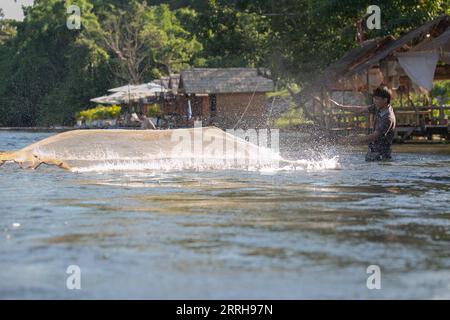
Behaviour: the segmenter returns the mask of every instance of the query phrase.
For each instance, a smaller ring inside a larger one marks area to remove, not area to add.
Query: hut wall
[[[267,113],[267,108],[266,106],[267,102],[265,93],[239,93],[232,93],[228,94],[217,94],[217,108],[216,115],[213,119],[213,122],[220,127],[226,129],[235,127],[239,121],[238,128],[249,128],[265,126],[265,124]]]
[[[170,100],[166,102],[164,110],[164,114],[167,115],[170,113],[176,114],[184,118],[187,116],[188,104],[188,98],[184,94],[180,94],[175,96],[175,98]],[[192,114],[193,117],[206,118],[209,116],[209,101],[208,96],[194,96],[190,97],[191,102]]]

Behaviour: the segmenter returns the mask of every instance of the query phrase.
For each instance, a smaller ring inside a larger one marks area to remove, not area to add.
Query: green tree
[[[82,9],[82,30],[69,30],[66,25],[67,14],[66,7],[74,2],[55,0],[41,0],[36,2],[34,6],[25,9],[25,20],[17,25],[17,35],[14,39],[14,46],[8,49],[10,56],[7,62],[1,65],[1,73],[5,75],[0,84],[0,111],[3,115],[1,124],[27,126],[71,123],[74,111],[81,108],[83,104],[88,102],[89,98],[103,87],[100,75],[97,70],[104,61],[105,56],[100,54],[102,50],[95,47],[94,42],[89,41],[85,31],[87,26],[91,29],[98,24],[95,16],[92,12],[92,4],[86,0],[80,0],[75,3]]]
[[[209,67],[247,67],[263,66],[268,48],[267,42],[270,31],[269,25],[266,18],[246,10],[240,10],[235,1],[196,0],[191,2],[191,10],[183,9],[177,10],[177,14],[182,22],[191,33],[196,34],[198,39],[202,44],[204,49],[198,56],[198,61],[202,61]]]
[[[152,31],[159,35],[158,40],[152,43],[150,50],[152,54],[152,59],[155,64],[157,69],[163,74],[169,74],[173,72],[178,72],[183,68],[188,67],[193,64],[195,55],[201,52],[203,48],[201,44],[197,40],[196,36],[184,29],[175,13],[171,11],[168,5],[162,4],[163,5],[151,7],[148,17],[151,27],[147,26],[147,32],[152,33]]]
[[[143,82],[191,66],[228,67],[269,67],[275,77],[287,82],[295,81],[301,85],[311,81],[318,72],[358,44],[356,33],[358,25],[364,25],[363,17],[372,1],[348,0],[174,0],[167,1],[152,0],[36,0],[33,6],[25,9],[23,22],[6,20],[0,12],[0,124],[21,126],[71,124],[74,113],[89,106],[89,99],[105,93],[107,88],[128,82]],[[449,14],[449,0],[381,0],[377,2],[382,11],[382,30],[364,30],[367,39],[390,34],[396,36],[444,13]],[[80,30],[69,30],[66,25],[67,14],[66,9],[71,3],[81,7],[82,26]]]
[[[269,55],[272,57],[265,60],[274,72],[276,77],[295,80],[301,83],[309,82],[318,71],[340,57],[348,50],[358,45],[356,37],[358,24],[366,14],[367,6],[375,4],[371,1],[351,0],[281,0],[277,1],[267,0],[259,1],[239,1],[240,8],[265,16],[269,20],[271,31],[269,35]],[[445,12],[449,0],[379,0],[376,4],[380,6],[382,15],[382,30],[365,30],[367,39],[390,34],[397,36],[432,19]]]
[[[124,81],[128,81],[136,84],[141,82],[145,79],[158,77],[162,74],[168,74],[174,71],[179,71],[181,67],[189,65],[194,54],[202,49],[201,45],[190,33],[183,29],[177,18],[167,5],[149,6],[132,0],[125,8],[110,6],[111,14],[102,22],[102,45],[112,58],[110,62],[113,71],[116,76]]]
[[[14,24],[14,21],[6,19],[5,18],[3,10],[0,7],[0,45],[2,45],[9,40],[13,38],[16,34],[16,28]]]

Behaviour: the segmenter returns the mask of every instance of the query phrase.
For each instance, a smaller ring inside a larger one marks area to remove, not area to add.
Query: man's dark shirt
[[[373,131],[379,131],[380,135],[375,141],[369,143],[369,151],[380,154],[382,158],[387,159],[391,158],[391,147],[394,137],[394,131],[396,124],[396,119],[394,114],[393,109],[390,105],[386,108],[380,111],[374,105],[369,106],[369,112],[374,115],[374,124]]]

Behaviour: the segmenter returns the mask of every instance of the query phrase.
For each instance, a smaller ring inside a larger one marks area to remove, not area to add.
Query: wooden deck
[[[394,108],[394,112],[396,116],[397,123],[396,130],[396,138],[400,140],[409,140],[415,137],[423,137],[432,140],[434,135],[439,135],[440,137],[450,141],[450,126],[449,122],[450,116],[450,106],[431,106],[429,107],[418,107]],[[341,112],[337,113],[333,112],[325,115],[325,121],[327,129],[333,132],[358,131],[367,133],[372,126],[372,116],[355,116],[354,114]]]

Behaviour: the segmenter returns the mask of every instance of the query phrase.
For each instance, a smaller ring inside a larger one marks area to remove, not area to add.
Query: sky
[[[23,5],[27,6],[32,5],[34,0],[0,0],[0,7],[3,11],[5,15],[5,18],[19,20],[23,20],[23,18],[22,5]]]

